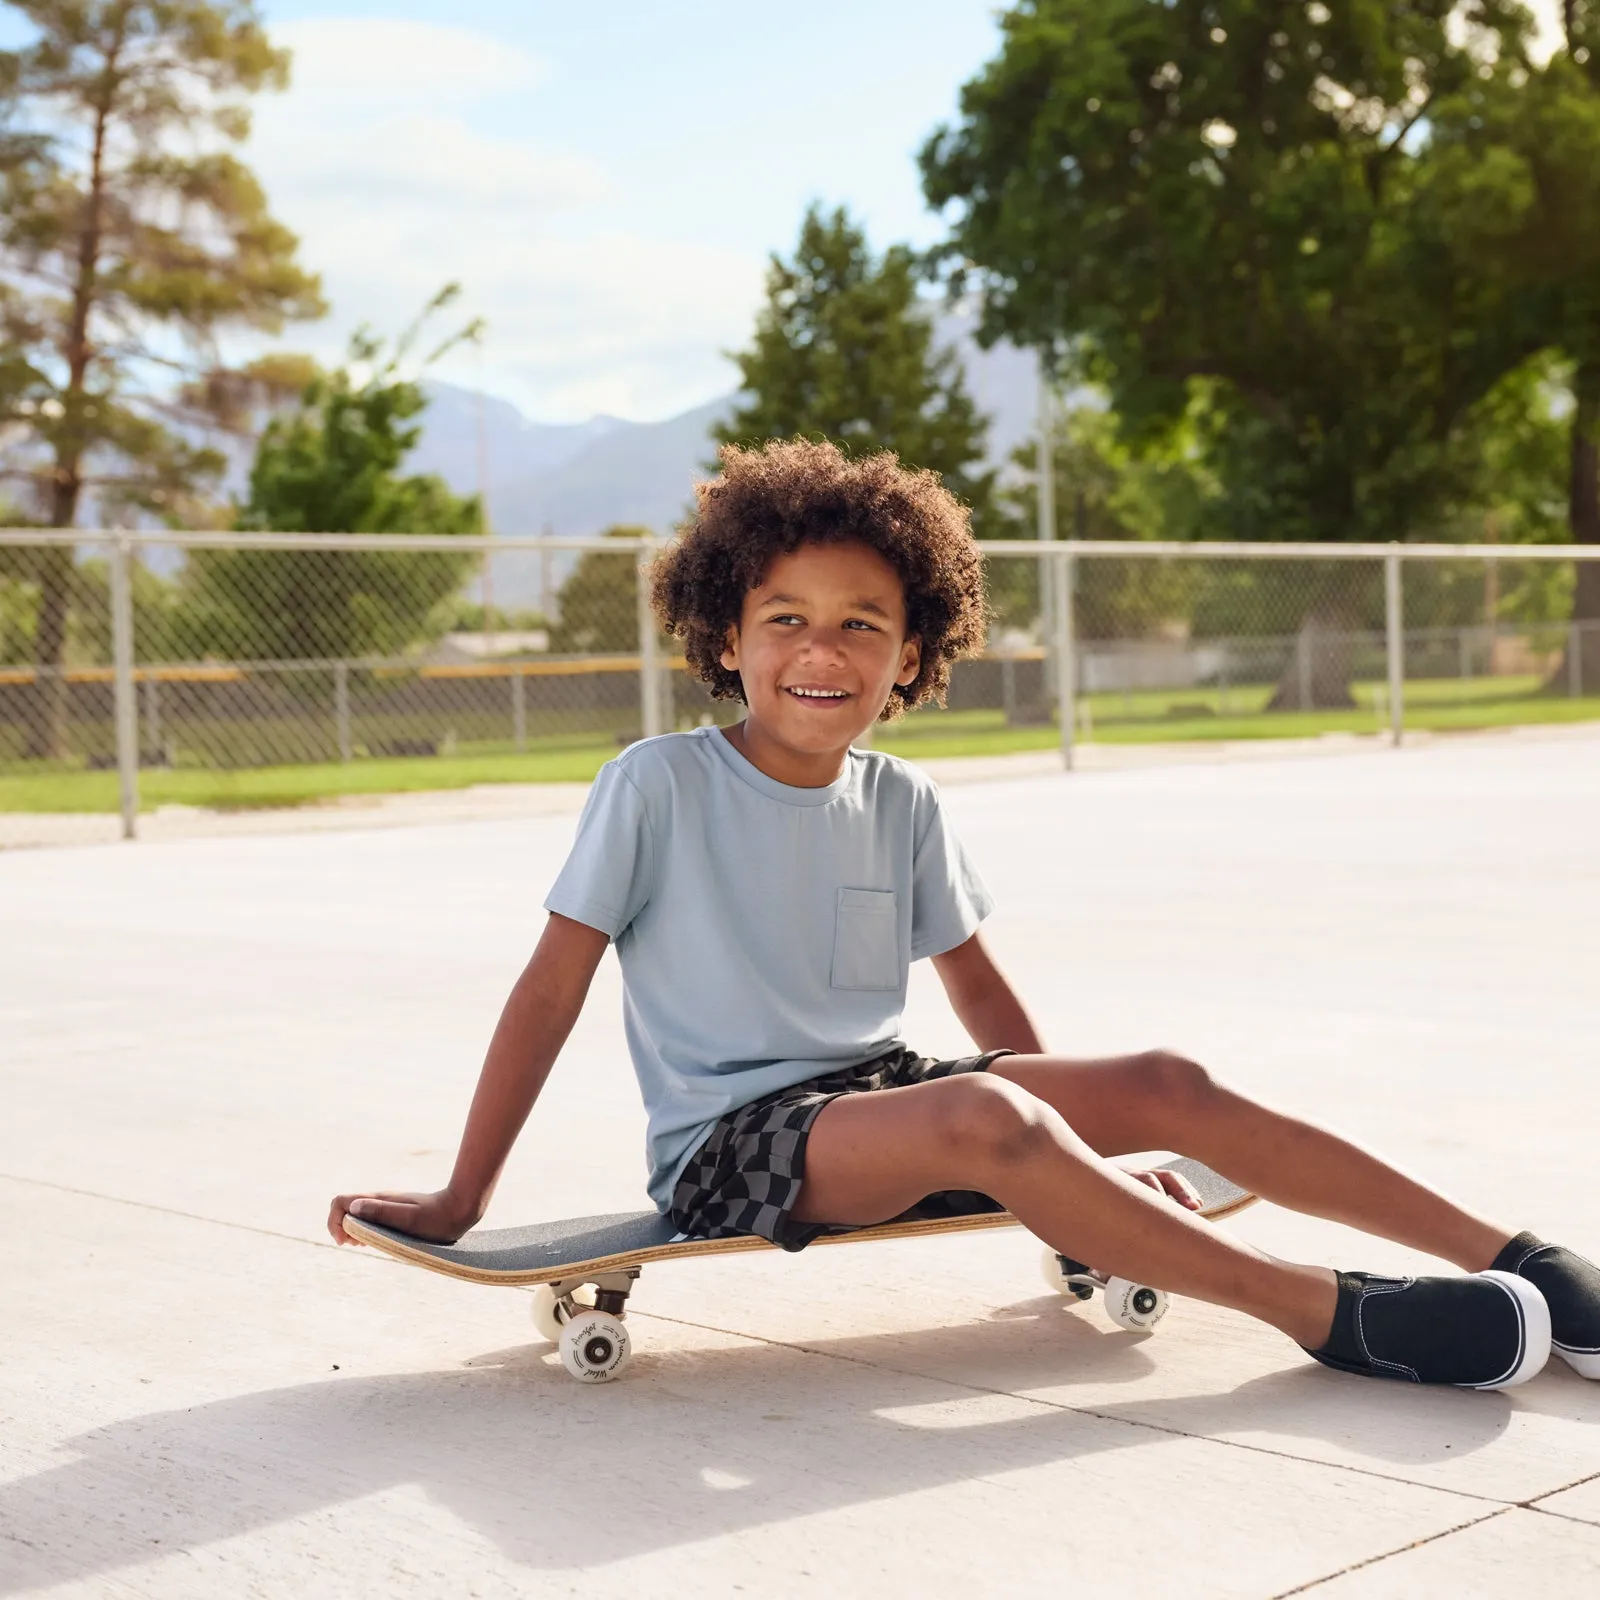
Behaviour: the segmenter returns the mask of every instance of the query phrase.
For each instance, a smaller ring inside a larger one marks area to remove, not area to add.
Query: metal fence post
[[[1574,619],[1569,625],[1569,631],[1567,651],[1568,667],[1568,690],[1570,698],[1581,698],[1583,691],[1583,675],[1582,664],[1583,640],[1582,623]]]
[[[113,671],[114,728],[119,779],[122,838],[129,840],[136,838],[139,795],[138,715],[134,671],[134,632],[129,544],[124,536],[114,537],[109,553]]]
[[[1067,771],[1073,770],[1076,738],[1076,651],[1073,596],[1075,559],[1071,550],[1063,550],[1050,561],[1052,582],[1047,586],[1052,596],[1055,627],[1056,686],[1063,765]]]
[[[640,663],[639,684],[642,737],[655,737],[663,731],[663,699],[656,625],[649,593],[649,576],[653,547],[648,544],[639,552],[637,563],[637,626]]]
[[[1401,558],[1396,551],[1385,556],[1385,604],[1387,676],[1392,745],[1399,748],[1403,739],[1404,717],[1404,642]]]
[[[526,748],[526,709],[525,676],[521,666],[514,664],[511,668],[512,714],[514,748],[520,753]]]
[[[339,760],[347,765],[352,759],[351,720],[347,663],[340,661],[335,664],[335,721]]]
[[[1048,365],[1041,354],[1039,361],[1036,427],[1036,537],[1047,545],[1056,541],[1057,534],[1053,456],[1053,399]],[[1050,563],[1040,568],[1040,632],[1046,647],[1044,670],[1044,689],[1047,695],[1053,687],[1059,693],[1059,679],[1055,677],[1051,658],[1058,631],[1055,600],[1054,564]]]

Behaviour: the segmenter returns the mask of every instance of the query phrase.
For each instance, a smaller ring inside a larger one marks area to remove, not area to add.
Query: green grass
[[[1356,684],[1354,710],[1267,713],[1270,687],[1157,691],[1090,695],[1080,702],[1080,738],[1119,744],[1313,737],[1333,733],[1376,733],[1388,729],[1386,701],[1380,685]],[[1407,683],[1405,727],[1422,731],[1462,731],[1495,727],[1600,720],[1600,696],[1570,698],[1541,694],[1541,679],[1525,678],[1431,680]],[[1055,724],[1009,727],[999,711],[932,711],[920,712],[878,732],[876,746],[911,759],[1002,753],[1055,747],[1060,739]]]
[[[219,771],[210,769],[146,770],[140,777],[140,803],[142,811],[173,803],[221,810],[295,806],[344,796],[456,789],[478,784],[589,781],[618,748],[615,739],[570,744],[524,753],[470,753],[438,758],[390,758]],[[53,812],[115,812],[120,805],[117,773],[59,770],[45,772],[0,774],[0,811]]]
[[[619,748],[613,735],[573,733],[540,741],[520,754],[507,741],[482,743],[441,757],[377,758],[219,770],[206,768],[150,769],[141,774],[140,803],[145,811],[170,803],[220,809],[296,806],[356,795],[457,789],[479,784],[588,781]],[[1118,744],[1309,737],[1332,733],[1378,733],[1388,726],[1381,685],[1356,684],[1357,707],[1346,711],[1267,713],[1268,687],[1094,694],[1084,701],[1085,739]],[[1569,698],[1541,693],[1540,679],[1524,678],[1413,681],[1406,688],[1406,727],[1414,730],[1445,731],[1600,720],[1600,696]],[[1055,725],[1008,726],[1001,711],[929,711],[876,730],[875,746],[912,759],[999,754],[1056,747],[1060,737]],[[115,812],[120,799],[115,772],[37,767],[0,772],[0,811],[55,812]]]

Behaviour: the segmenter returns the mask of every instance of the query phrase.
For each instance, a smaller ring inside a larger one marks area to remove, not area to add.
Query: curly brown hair
[[[676,542],[660,555],[652,569],[652,603],[666,630],[682,640],[687,661],[716,698],[744,700],[740,678],[720,663],[730,629],[739,623],[746,593],[761,582],[773,559],[805,544],[858,542],[880,553],[899,574],[905,598],[908,634],[921,641],[921,669],[910,685],[896,686],[879,718],[886,722],[931,699],[942,704],[953,660],[982,648],[988,619],[981,559],[970,529],[969,513],[932,471],[905,469],[891,451],[852,459],[831,443],[796,440],[769,442],[759,448],[721,447],[721,476],[696,484],[697,511]]]

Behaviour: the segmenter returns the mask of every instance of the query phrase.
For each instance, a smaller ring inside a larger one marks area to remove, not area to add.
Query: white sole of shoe
[[[1552,1348],[1549,1308],[1542,1294],[1533,1284],[1515,1275],[1491,1269],[1478,1274],[1480,1278],[1493,1282],[1512,1298],[1519,1308],[1519,1318],[1523,1332],[1522,1349],[1516,1362],[1505,1375],[1491,1382],[1463,1386],[1486,1390],[1498,1390],[1520,1385],[1538,1374],[1546,1364]]]
[[[1588,1379],[1600,1379],[1600,1351],[1569,1349],[1558,1344],[1552,1344],[1553,1353],[1558,1355],[1581,1376]]]

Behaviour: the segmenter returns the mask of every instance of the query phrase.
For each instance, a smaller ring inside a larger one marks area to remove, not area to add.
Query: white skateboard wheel
[[[1118,1277],[1107,1279],[1104,1292],[1107,1313],[1115,1323],[1128,1330],[1138,1332],[1151,1332],[1166,1313],[1169,1301],[1165,1292]]]
[[[1081,1301],[1091,1298],[1094,1285],[1087,1279],[1079,1275],[1067,1273],[1063,1268],[1060,1255],[1054,1250],[1046,1246],[1040,1259],[1041,1276],[1048,1288],[1064,1296]]]
[[[553,1344],[559,1341],[562,1330],[570,1319],[565,1305],[549,1284],[541,1284],[534,1288],[531,1304],[531,1315],[535,1328],[542,1338]],[[593,1305],[592,1290],[578,1290],[570,1297],[580,1309]]]
[[[563,1364],[571,1376],[592,1383],[611,1381],[624,1369],[631,1355],[631,1345],[628,1333],[621,1319],[606,1312],[584,1310],[561,1330],[558,1345]]]

